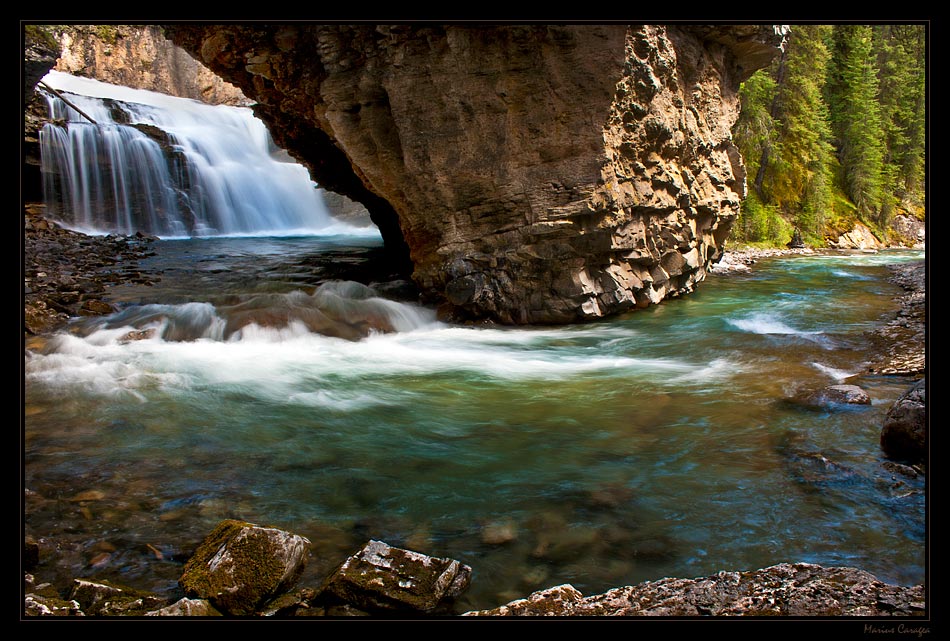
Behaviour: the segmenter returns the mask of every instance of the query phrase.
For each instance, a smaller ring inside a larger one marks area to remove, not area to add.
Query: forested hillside
[[[926,176],[926,27],[921,24],[860,25],[849,24],[823,25],[793,25],[783,55],[748,79],[741,88],[742,111],[733,133],[748,167],[748,193],[731,236],[737,242],[786,244],[797,227],[807,244],[822,246],[861,221],[882,240],[897,241],[889,230],[892,219],[900,213],[924,219]]]

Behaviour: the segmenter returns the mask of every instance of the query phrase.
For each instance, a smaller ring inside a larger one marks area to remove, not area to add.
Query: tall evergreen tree
[[[924,159],[926,69],[924,30],[923,25],[897,24],[893,25],[878,25],[874,27],[874,46],[879,74],[879,100],[886,139],[885,163],[887,182],[885,186],[895,201],[922,202]]]
[[[763,179],[769,164],[770,150],[774,147],[777,128],[772,112],[776,91],[776,82],[773,76],[776,72],[778,61],[769,69],[757,71],[740,86],[741,111],[733,132],[734,140],[746,162],[749,174],[755,176],[750,192],[743,203],[738,221],[733,227],[733,237],[748,242],[769,241],[769,218],[772,213],[762,202]]]
[[[872,49],[873,33],[870,25],[837,25],[834,30],[832,59],[827,94],[832,116],[832,125],[836,138],[839,159],[843,169],[845,192],[857,208],[860,214],[883,225],[889,213],[886,203],[884,158],[886,137],[878,101],[878,78]]]
[[[787,48],[784,74],[776,96],[778,120],[776,166],[772,180],[772,201],[793,218],[802,230],[813,235],[820,235],[825,213],[831,205],[833,149],[830,142],[831,132],[829,115],[822,93],[826,78],[826,68],[830,55],[824,42],[830,27],[821,25],[801,25],[791,32]]]

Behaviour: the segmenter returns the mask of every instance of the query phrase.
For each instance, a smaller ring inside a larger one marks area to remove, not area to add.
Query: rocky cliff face
[[[453,318],[483,318],[506,323],[561,323],[595,318],[652,303],[691,291],[722,253],[723,243],[744,194],[745,169],[729,134],[737,115],[739,82],[778,53],[784,31],[771,26],[543,25],[457,26],[411,25],[183,25],[165,26],[166,36],[259,103],[255,108],[279,143],[310,168],[317,183],[365,205],[395,254],[410,259],[416,283]]]
[[[60,48],[55,70],[92,78],[108,83],[198,100],[211,104],[248,105],[250,101],[241,91],[199,63],[189,54],[165,38],[160,27],[156,25],[71,25],[53,29]]]

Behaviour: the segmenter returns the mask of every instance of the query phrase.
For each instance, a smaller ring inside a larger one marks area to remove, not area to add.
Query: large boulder
[[[184,24],[165,25],[165,34],[258,103],[254,108],[279,144],[310,169],[316,183],[364,205],[397,259],[411,261],[412,277],[430,302],[440,304],[447,319],[485,318],[504,323],[562,323],[596,318],[647,305],[692,291],[718,259],[745,192],[745,169],[730,132],[739,112],[739,83],[780,53],[786,29],[771,25],[510,24],[506,25],[374,24]]]
[[[369,612],[433,613],[448,605],[468,588],[471,578],[472,568],[453,559],[432,557],[413,551],[392,547],[381,541],[371,540],[356,554],[347,559],[327,580],[324,586],[324,593]]]
[[[195,553],[186,563],[179,583],[189,599],[207,599],[217,610],[230,615],[246,615],[254,613],[270,600],[290,589],[300,577],[307,562],[311,543],[307,538],[278,529],[235,520],[228,520],[219,524],[198,547]]]
[[[841,249],[858,249],[862,250],[873,249],[880,249],[886,246],[872,232],[867,226],[861,223],[856,223],[854,227],[850,232],[840,235],[837,241],[830,242],[829,245]]]
[[[886,414],[880,438],[881,447],[888,457],[919,463],[925,461],[927,440],[926,379],[921,379],[897,399]]]

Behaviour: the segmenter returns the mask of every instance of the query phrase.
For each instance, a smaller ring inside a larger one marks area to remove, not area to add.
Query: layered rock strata
[[[723,252],[723,243],[745,192],[745,170],[729,131],[738,114],[738,83],[779,52],[785,30],[773,26],[553,25],[204,25],[195,23],[165,26],[165,35],[256,101],[255,112],[266,122],[276,142],[310,168],[314,181],[365,206],[396,257],[411,263],[414,279],[431,302],[441,303],[449,318],[483,318],[505,323],[563,323],[606,316],[692,291]]]

